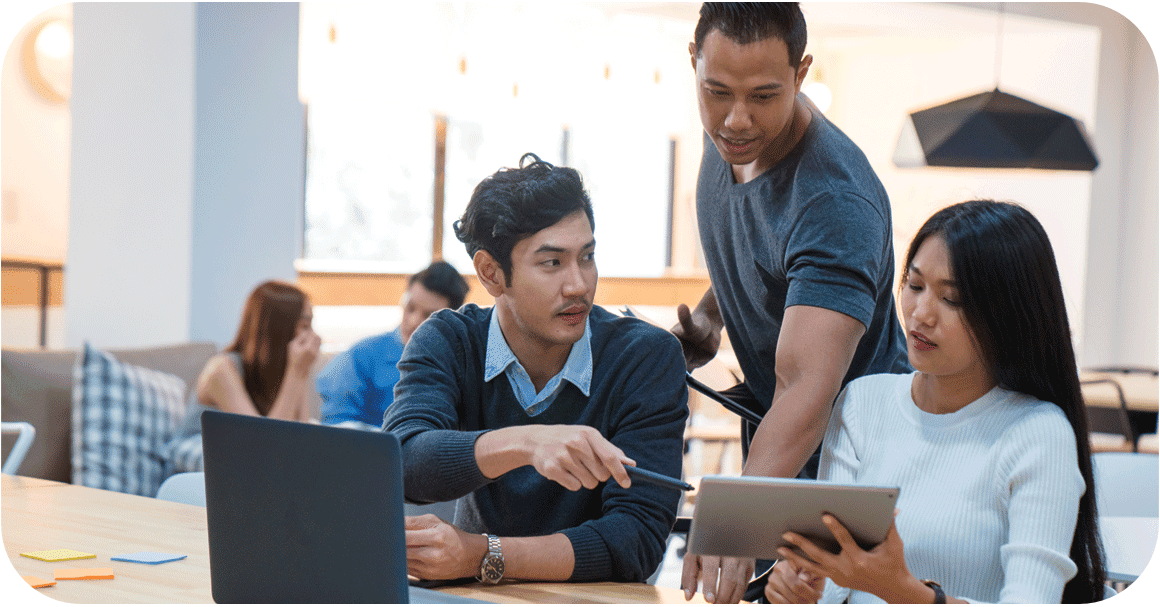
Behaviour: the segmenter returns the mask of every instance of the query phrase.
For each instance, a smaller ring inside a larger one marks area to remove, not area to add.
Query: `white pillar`
[[[66,344],[74,347],[87,340],[99,347],[135,347],[208,339],[222,346],[232,337],[245,294],[264,278],[294,279],[293,262],[302,247],[303,111],[297,99],[298,4],[292,3],[77,3],[74,9],[75,44],[72,119],[71,203],[65,278]]]

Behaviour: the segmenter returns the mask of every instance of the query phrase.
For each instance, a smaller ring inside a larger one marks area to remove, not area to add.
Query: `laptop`
[[[393,434],[238,415],[211,410],[201,413],[212,598],[218,603],[441,603],[480,602],[408,585],[403,517],[403,484],[399,442]]]

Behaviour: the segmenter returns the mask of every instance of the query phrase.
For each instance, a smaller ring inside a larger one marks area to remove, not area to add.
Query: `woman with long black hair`
[[[1088,430],[1059,273],[1047,234],[1031,213],[1016,204],[972,200],[940,210],[923,225],[908,248],[899,297],[913,375],[873,375],[851,382],[838,398],[824,439],[819,479],[901,487],[897,515],[886,541],[867,552],[859,548],[833,516],[822,517],[843,547],[835,556],[794,533],[786,536],[806,556],[784,549],[765,590],[771,602],[958,602],[1087,603],[1103,599],[1105,573],[1098,529]]]

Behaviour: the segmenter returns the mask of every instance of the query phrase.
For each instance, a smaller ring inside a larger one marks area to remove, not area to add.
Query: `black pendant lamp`
[[[1016,96],[999,91],[997,87],[992,91],[977,94],[909,114],[903,125],[893,158],[895,165],[901,167],[931,166],[1004,169],[1019,168],[1055,170],[1093,170],[1098,163],[1082,122],[1070,116]]]

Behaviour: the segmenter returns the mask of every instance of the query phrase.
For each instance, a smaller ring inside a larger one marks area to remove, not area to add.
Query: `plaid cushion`
[[[184,410],[185,382],[177,376],[119,362],[109,354],[95,349],[86,343],[78,358],[74,372],[72,430],[72,483],[150,497],[154,497],[165,475],[165,449]]]
[[[175,439],[167,448],[168,466],[167,475],[188,472],[199,472],[204,471],[202,445],[202,435],[198,433],[182,438]]]

